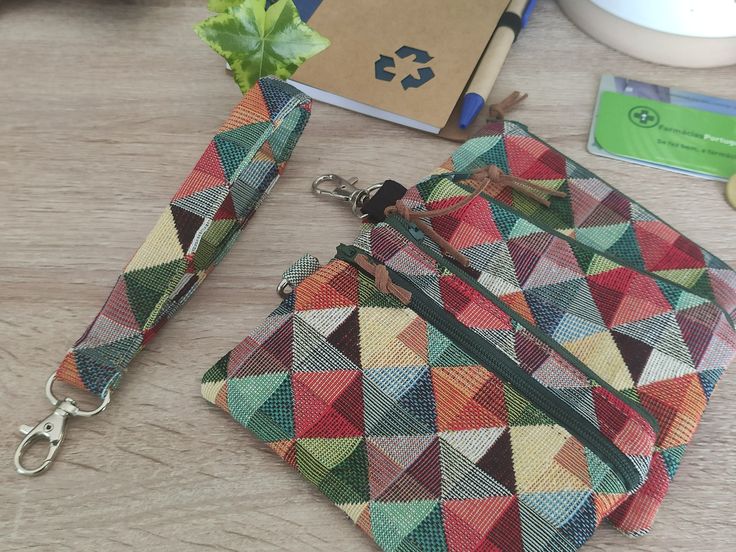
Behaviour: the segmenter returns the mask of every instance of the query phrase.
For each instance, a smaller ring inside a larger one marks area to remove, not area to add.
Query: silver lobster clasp
[[[335,174],[325,174],[316,178],[312,184],[312,189],[316,195],[325,195],[351,204],[352,213],[361,218],[359,211],[366,200],[370,198],[372,193],[382,186],[378,184],[365,188],[359,188],[355,186],[358,181],[358,177],[353,177],[347,180],[340,176]]]
[[[64,429],[69,415],[73,415],[78,408],[72,399],[66,398],[58,404],[52,413],[34,427],[22,425],[19,431],[26,436],[16,450],[14,458],[16,469],[21,475],[36,475],[46,470],[52,463],[64,438]],[[27,448],[31,446],[34,441],[46,438],[49,444],[49,448],[46,457],[37,468],[27,468],[22,465],[22,457]]]
[[[67,397],[62,400],[58,399],[53,395],[52,386],[55,379],[55,373],[46,382],[46,394],[54,408],[51,414],[41,421],[34,427],[26,425],[20,426],[20,432],[25,436],[17,448],[14,455],[14,461],[17,472],[22,475],[38,475],[48,469],[55,458],[63,441],[65,434],[65,426],[70,416],[80,416],[87,417],[95,415],[106,408],[110,400],[110,394],[109,389],[102,402],[96,409],[89,411],[81,410],[72,398]],[[47,440],[49,445],[47,455],[40,465],[34,468],[28,468],[23,465],[22,458],[27,449],[37,440]]]

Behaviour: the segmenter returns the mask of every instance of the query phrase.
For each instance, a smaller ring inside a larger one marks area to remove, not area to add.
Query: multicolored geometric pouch
[[[386,551],[577,550],[605,518],[630,535],[644,534],[649,528],[718,379],[736,352],[736,272],[638,205],[513,122],[497,122],[461,146],[439,170],[407,192],[382,223],[365,225],[354,245],[338,247],[337,257],[322,267],[309,257],[289,273],[293,291],[266,321],[203,376],[203,395],[255,434],[336,504]],[[511,176],[481,190],[472,179],[476,170],[491,165]],[[550,200],[538,201],[518,186],[519,179],[550,193]]]

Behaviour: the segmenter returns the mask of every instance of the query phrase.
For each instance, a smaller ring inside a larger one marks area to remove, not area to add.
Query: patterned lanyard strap
[[[50,466],[64,437],[64,424],[70,416],[91,416],[103,411],[110,401],[111,389],[117,387],[124,372],[135,356],[198,288],[212,269],[222,260],[265,195],[277,180],[309,118],[311,100],[291,86],[275,78],[263,78],[247,93],[215,135],[197,164],[178,190],[150,233],[121,274],[101,310],[46,383],[46,395],[54,406],[54,412],[34,427],[24,426],[20,428],[25,437],[17,448],[14,459],[17,471],[25,475],[38,475]],[[103,401],[95,410],[81,410],[71,398],[59,399],[54,396],[52,386],[57,379],[97,395]],[[49,440],[48,454],[40,466],[30,469],[22,465],[23,452],[37,439]]]

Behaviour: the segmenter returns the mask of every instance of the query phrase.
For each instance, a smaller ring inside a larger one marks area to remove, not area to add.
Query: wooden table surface
[[[191,25],[206,17],[205,0],[92,1],[6,0],[0,3],[0,388],[0,550],[140,550],[375,551],[369,539],[265,446],[200,397],[200,375],[247,333],[277,304],[275,287],[284,268],[306,251],[328,261],[339,241],[350,241],[358,229],[346,206],[318,199],[308,192],[313,177],[330,171],[371,183],[390,177],[411,184],[446,158],[455,143],[319,103],[286,172],[233,251],[203,287],[133,365],[107,412],[90,420],[75,420],[53,469],[40,478],[23,478],[12,471],[12,454],[19,440],[18,424],[35,424],[51,408],[42,393],[46,378],[94,316],[123,265],[139,245],[240,94],[218,56],[196,38]],[[648,207],[727,262],[736,265],[735,217],[723,198],[723,185],[589,155],[585,146],[599,75],[612,73],[726,97],[734,97],[735,68],[708,70],[675,69],[637,61],[600,45],[572,26],[551,0],[545,0],[513,50],[492,96],[497,99],[518,88],[530,96],[514,116],[542,137]],[[736,377],[726,373],[649,536],[631,541],[605,525],[587,546],[587,550],[733,550],[736,539],[736,427],[734,420]]]

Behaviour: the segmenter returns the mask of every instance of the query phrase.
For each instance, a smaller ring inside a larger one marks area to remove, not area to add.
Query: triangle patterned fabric
[[[215,266],[225,255],[278,176],[282,172],[291,153],[309,118],[312,100],[291,86],[275,78],[262,78],[242,99],[219,130],[144,242],[123,271],[103,307],[87,330],[67,354],[56,373],[57,378],[102,397],[118,383],[125,369],[140,349],[151,340],[167,320],[185,303]]]
[[[437,172],[469,172],[490,162],[506,169],[508,173],[568,194],[565,198],[553,198],[549,209],[507,187],[497,187],[450,215],[429,219],[435,231],[465,254],[481,285],[525,319],[540,328],[558,346],[570,353],[622,394],[640,403],[658,420],[659,428],[656,451],[645,486],[608,517],[624,533],[636,536],[647,533],[717,382],[736,352],[736,273],[721,260],[692,242],[650,212],[584,168],[529,133],[521,124],[506,121],[489,124],[477,137],[463,144]],[[431,210],[453,204],[467,195],[469,187],[450,179],[434,177],[409,190],[403,200],[415,210]],[[468,226],[474,229],[472,243],[468,243]]]
[[[607,463],[586,447],[411,310],[376,289],[373,281],[345,262],[334,261],[300,283],[292,294],[259,328],[208,371],[203,378],[203,394],[254,433],[343,510],[385,550],[575,550],[591,535],[597,523],[630,495]],[[646,470],[654,436],[652,430],[630,425],[611,437]],[[637,418],[620,400],[614,406]]]
[[[580,548],[605,518],[633,537],[648,531],[718,380],[736,352],[736,275],[729,267],[585,169],[511,122],[494,123],[464,145],[432,176],[410,189],[402,201],[414,211],[443,209],[464,200],[472,190],[467,182],[446,176],[493,164],[510,174],[567,193],[545,208],[509,188],[492,189],[455,211],[425,222],[471,261],[467,268],[452,262],[419,229],[397,215],[364,227],[354,246],[338,248],[338,258],[301,276],[293,292],[258,328],[203,376],[203,396],[229,413],[298,470],[386,551],[566,551]],[[358,253],[386,267],[393,282],[412,294],[407,306],[380,290],[356,258]]]

